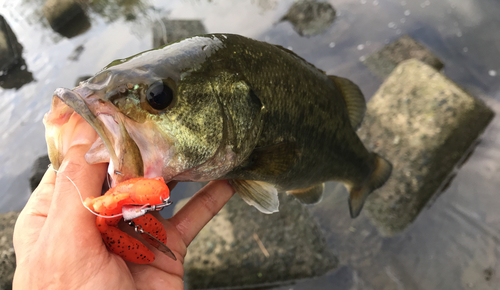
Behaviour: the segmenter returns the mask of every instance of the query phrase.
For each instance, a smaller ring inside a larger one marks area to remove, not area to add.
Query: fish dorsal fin
[[[279,202],[277,194],[277,189],[272,185],[268,183],[260,181],[240,180],[232,179],[234,180],[229,180],[229,182],[244,201],[248,204],[255,207],[263,213],[270,214],[279,211]]]
[[[349,117],[351,124],[354,130],[357,130],[361,124],[363,118],[366,111],[366,102],[362,93],[358,86],[349,80],[347,79],[335,76],[328,76],[339,88],[344,99],[346,103]]]
[[[292,195],[302,203],[305,204],[314,204],[320,202],[322,198],[324,190],[324,183],[322,183],[307,188],[291,190],[287,191],[287,193]]]
[[[289,170],[297,161],[299,153],[294,142],[280,142],[272,145],[255,148],[247,159],[242,165],[242,169],[253,172],[260,175],[272,176],[276,176]]]

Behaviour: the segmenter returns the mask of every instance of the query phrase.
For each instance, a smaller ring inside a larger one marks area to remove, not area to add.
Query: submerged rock
[[[162,19],[155,22],[153,26],[153,47],[155,48],[163,46],[169,43],[173,42],[189,37],[193,36],[207,33],[205,28],[203,24],[200,20],[174,20]]]
[[[279,284],[286,281],[309,277],[319,276],[335,268],[339,262],[331,250],[327,248],[323,235],[305,207],[300,204],[291,196],[280,194],[280,212],[269,215],[258,212],[255,208],[248,206],[240,197],[233,197],[215,217],[198,235],[188,248],[188,252],[184,264],[186,281],[190,289],[200,289],[245,287],[243,289],[253,289],[259,285]],[[179,203],[176,208],[183,205]]]
[[[289,21],[293,26],[295,31],[302,36],[312,36],[317,35],[325,31],[334,21],[337,13],[330,3],[326,2],[318,2],[314,0],[302,0],[294,3],[289,9],[286,15],[282,17],[281,21]]]
[[[43,7],[43,13],[53,30],[68,38],[74,37],[87,31],[91,27],[90,21],[82,6],[83,1],[67,0],[47,0]]]
[[[364,63],[374,74],[383,79],[385,79],[396,67],[400,63],[405,60],[412,59],[417,59],[429,65],[439,71],[443,68],[444,64],[431,51],[408,35],[404,35],[395,41],[386,45],[380,50],[370,55],[364,62]]]
[[[0,289],[12,289],[12,282],[15,269],[16,265],[15,255],[13,245],[13,232],[15,223],[20,212],[9,212],[7,213],[0,214]]]
[[[457,166],[461,165],[474,148],[480,135],[495,115],[482,101],[471,96],[433,68],[415,59],[411,59],[403,62],[392,72],[367,105],[367,112],[358,134],[368,148],[387,158],[393,165],[393,174],[385,185],[369,197],[364,210],[378,228],[383,235],[392,235],[405,229],[418,215],[434,194],[444,191],[454,175]]]

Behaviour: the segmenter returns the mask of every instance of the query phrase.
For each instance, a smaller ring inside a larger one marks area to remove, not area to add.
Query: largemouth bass
[[[57,167],[60,162],[59,134],[52,127],[61,123],[62,114],[54,112],[65,103],[92,125],[100,137],[85,156],[89,163],[109,162],[109,172],[114,184],[138,176],[149,178],[162,176],[166,181],[205,181],[226,178],[245,201],[266,213],[277,212],[279,203],[277,193],[285,191],[304,203],[315,203],[321,199],[325,182],[332,180],[342,182],[350,192],[349,205],[351,216],[357,217],[367,196],[386,182],[392,170],[391,164],[380,156],[367,150],[355,133],[361,122],[366,108],[364,97],[358,87],[347,79],[327,75],[291,51],[284,48],[237,35],[213,34],[193,37],[124,59],[114,61],[88,80],[71,90],[62,88],[55,91],[52,108],[45,118],[50,160]]]

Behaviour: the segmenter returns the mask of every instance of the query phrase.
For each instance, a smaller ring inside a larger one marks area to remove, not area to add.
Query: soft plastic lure
[[[84,202],[85,206],[97,214],[96,224],[102,236],[104,242],[111,251],[120,256],[125,260],[140,264],[147,264],[153,262],[155,258],[154,253],[138,240],[125,233],[117,228],[118,223],[122,218],[135,228],[136,232],[140,233],[145,240],[176,261],[176,258],[172,251],[166,246],[167,238],[166,232],[161,222],[148,212],[153,211],[157,211],[170,204],[169,199],[169,190],[162,177],[152,178],[136,178],[125,181],[110,189],[103,196],[92,198],[87,198]]]

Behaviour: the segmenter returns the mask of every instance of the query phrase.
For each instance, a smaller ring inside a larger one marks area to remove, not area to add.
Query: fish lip
[[[116,153],[114,145],[117,140],[112,140],[108,137],[114,135],[109,127],[108,129],[103,121],[103,117],[111,118],[118,128],[114,128],[120,130],[120,124],[116,117],[116,112],[112,110],[107,106],[99,106],[99,103],[103,101],[94,93],[96,92],[85,87],[77,87],[72,90],[65,88],[59,88],[55,90],[54,95],[60,99],[88,122],[99,135],[110,155],[110,162],[108,169],[108,173],[112,179],[112,188],[116,185],[118,181],[122,181],[126,179],[121,178],[121,162]],[[98,107],[99,111],[95,113],[92,111],[90,107]]]

